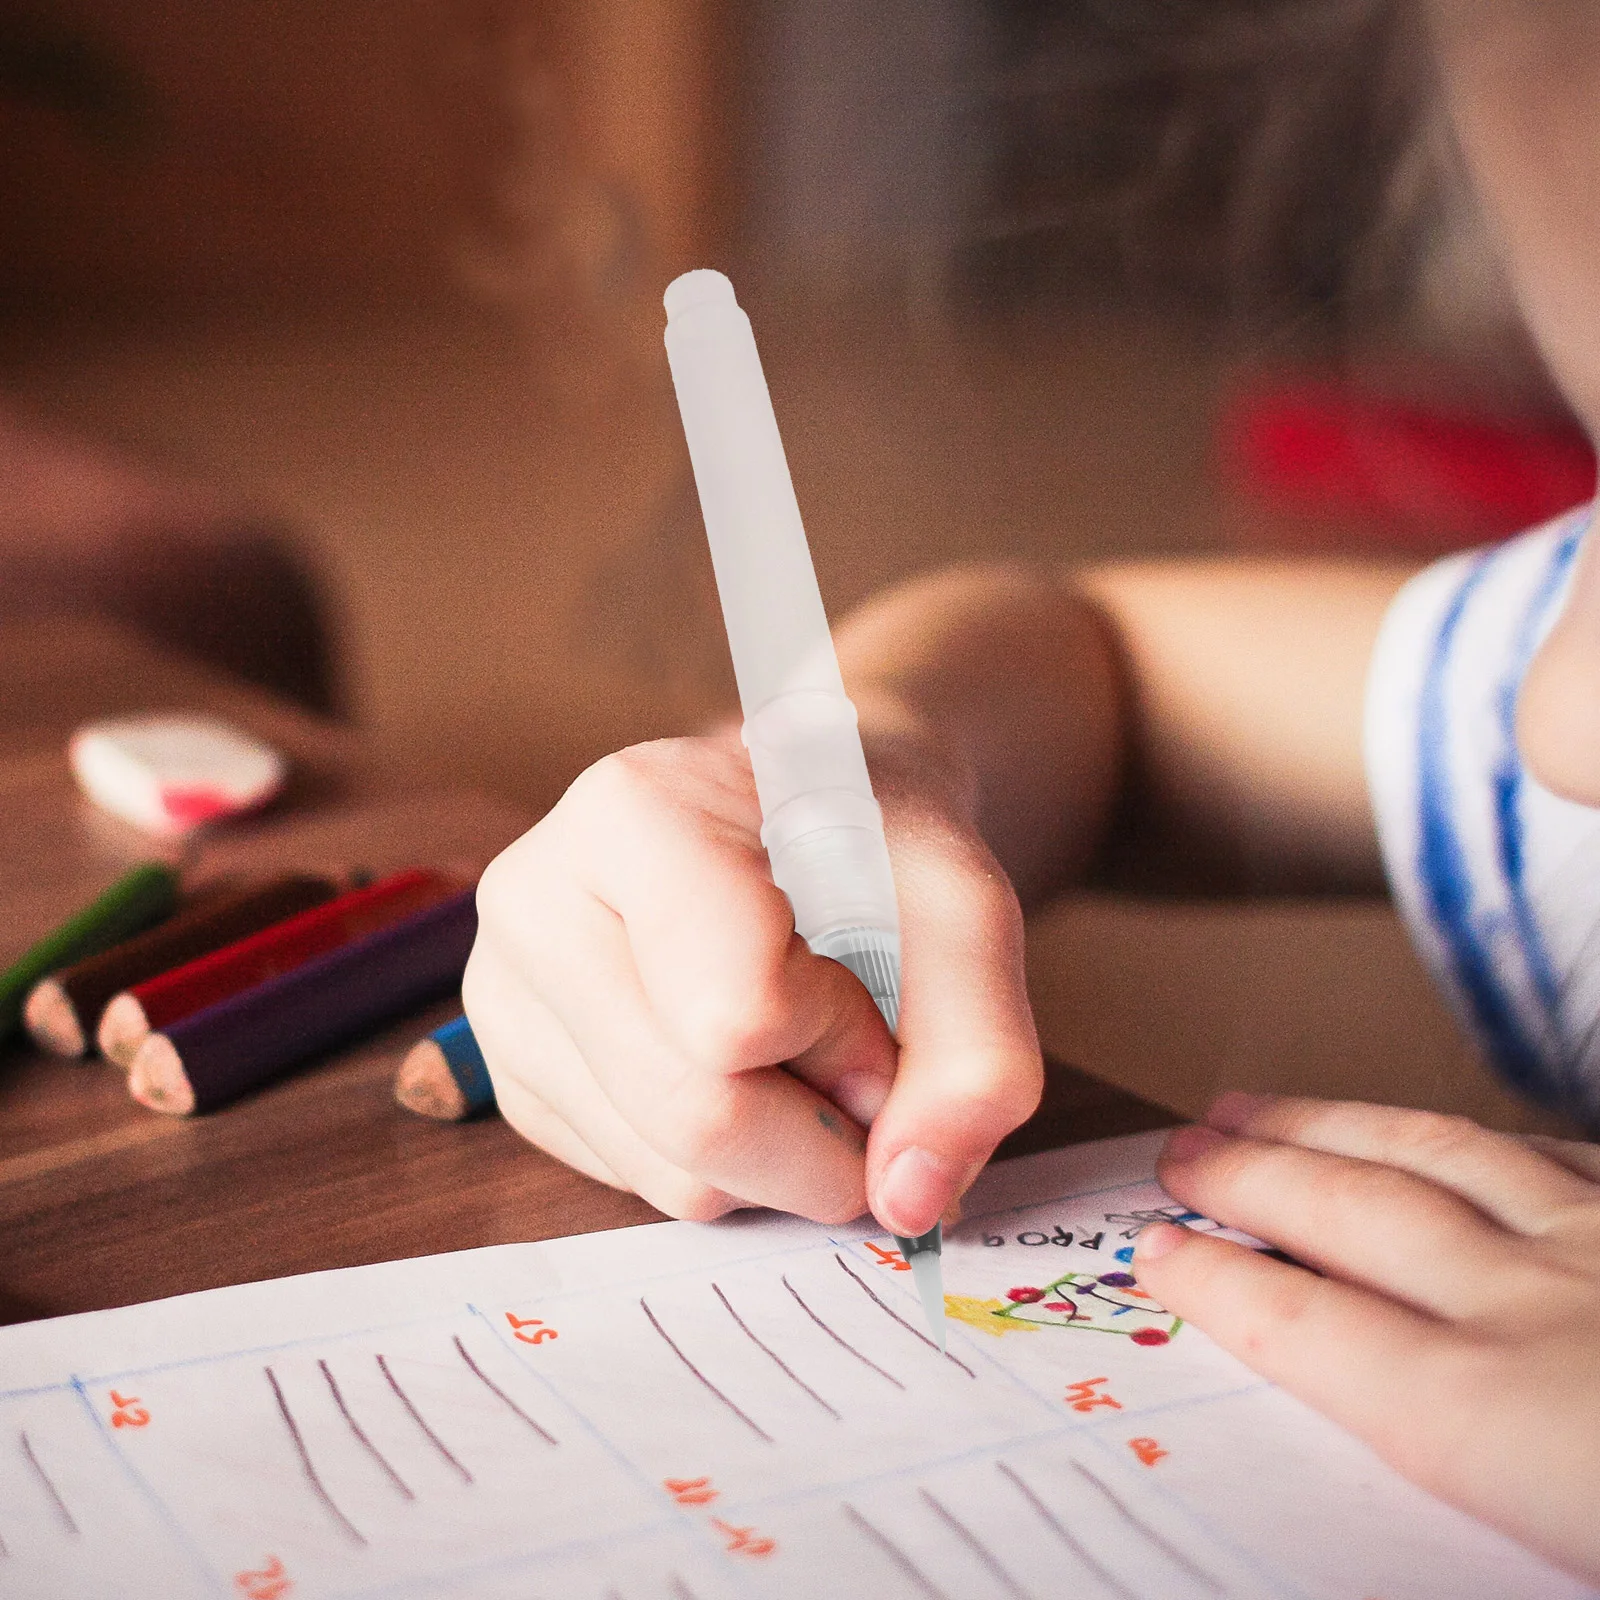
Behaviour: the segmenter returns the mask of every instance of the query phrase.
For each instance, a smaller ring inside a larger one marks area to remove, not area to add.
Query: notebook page
[[[430,1596],[582,1600],[724,1600],[735,1595],[1170,1600],[1287,1596],[1334,1600],[1557,1600],[1594,1592],[1401,1480],[1358,1443],[1263,1381],[1140,1293],[1128,1263],[1138,1229],[1162,1215],[1211,1229],[1154,1185],[1155,1134],[1006,1162],[985,1174],[945,1248],[949,1358],[927,1340],[911,1278],[886,1235],[752,1213],[716,1225],[670,1224],[311,1275],[0,1330],[0,1595],[288,1600]]]

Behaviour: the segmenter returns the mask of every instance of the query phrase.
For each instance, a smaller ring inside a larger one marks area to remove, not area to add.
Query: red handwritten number
[[[718,1519],[712,1519],[711,1525],[728,1540],[726,1548],[730,1553],[737,1553],[758,1557],[770,1555],[776,1550],[776,1543],[772,1539],[758,1536],[752,1527],[735,1527]]]
[[[1148,1437],[1137,1437],[1128,1441],[1129,1447],[1141,1463],[1148,1467],[1152,1467],[1160,1460],[1168,1456],[1169,1452],[1161,1446],[1156,1439]]]
[[[557,1330],[544,1325],[541,1319],[522,1319],[507,1311],[506,1319],[511,1328],[516,1339],[527,1344],[536,1345],[559,1336]]]
[[[910,1267],[899,1251],[888,1250],[868,1240],[866,1247],[877,1259],[877,1263],[896,1271],[909,1271]]]
[[[292,1591],[293,1583],[286,1575],[283,1564],[277,1556],[269,1556],[261,1570],[239,1572],[234,1579],[235,1586],[250,1600],[276,1600]]]
[[[693,1479],[663,1479],[663,1485],[678,1504],[689,1506],[705,1505],[717,1498],[719,1492],[713,1487],[709,1476]]]
[[[151,1419],[149,1413],[140,1403],[138,1397],[123,1397],[117,1390],[112,1390],[109,1397],[114,1408],[111,1418],[113,1428],[133,1427],[138,1428],[147,1425]]]
[[[1070,1384],[1064,1397],[1067,1404],[1076,1412],[1085,1413],[1102,1406],[1114,1409],[1122,1409],[1120,1402],[1109,1395],[1096,1392],[1098,1386],[1110,1382],[1103,1376]]]

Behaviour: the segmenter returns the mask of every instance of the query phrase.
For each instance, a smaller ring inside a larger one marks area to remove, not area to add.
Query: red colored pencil
[[[199,892],[171,918],[149,930],[42,980],[28,997],[23,1018],[36,1043],[50,1052],[67,1057],[83,1056],[109,1000],[129,988],[336,898],[341,888],[328,877],[288,873],[277,878],[244,886],[224,885]]]
[[[474,890],[464,888],[400,920],[151,1034],[141,1047],[129,1072],[128,1089],[135,1099],[154,1110],[180,1115],[211,1110],[267,1083],[303,1061],[368,1032],[401,1013],[459,987],[477,928]]]
[[[387,926],[459,889],[459,885],[439,872],[410,869],[344,895],[130,988],[107,1004],[97,1037],[101,1051],[126,1069],[147,1035]]]

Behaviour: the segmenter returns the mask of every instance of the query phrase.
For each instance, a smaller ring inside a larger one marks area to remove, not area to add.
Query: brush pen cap
[[[676,280],[665,296],[669,316],[664,338],[707,535],[742,706],[747,717],[778,696],[798,689],[844,692],[774,409],[747,314],[734,301],[731,284],[720,274],[701,269]]]

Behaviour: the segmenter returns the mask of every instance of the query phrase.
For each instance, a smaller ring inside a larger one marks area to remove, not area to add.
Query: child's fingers
[[[542,1099],[507,1072],[491,1069],[497,1107],[503,1117],[522,1138],[566,1165],[610,1187],[636,1193],[634,1185],[623,1181]]]
[[[1269,1240],[1300,1260],[1352,1282],[1361,1283],[1445,1317],[1469,1317],[1500,1304],[1529,1271],[1525,1247],[1458,1196],[1414,1174],[1380,1164],[1296,1146],[1232,1137],[1203,1126],[1174,1133],[1157,1166],[1162,1182],[1177,1199],[1219,1221]]]
[[[660,1027],[634,967],[623,924],[613,912],[593,900],[556,909],[569,942],[543,952],[545,985],[540,996],[559,1018],[607,1100],[645,1142],[670,1165],[744,1200],[825,1221],[849,1220],[864,1210],[864,1136],[857,1125],[780,1066],[732,1072],[686,1057]]]
[[[1523,1142],[1569,1171],[1588,1181],[1590,1202],[1594,1200],[1593,1185],[1600,1184],[1600,1144],[1565,1139],[1539,1134],[1523,1135]]]
[[[604,1182],[633,1191],[669,1216],[707,1221],[747,1203],[671,1164],[633,1129],[606,1097],[563,1025],[494,949],[481,943],[474,950],[463,982],[463,1000],[495,1087],[497,1104],[516,1131],[553,1156]]]
[[[829,969],[828,984],[834,992],[829,1001],[830,1019],[826,1029],[816,1042],[784,1063],[793,1075],[828,1097],[865,1130],[880,1112],[892,1088],[899,1050],[869,992],[856,976],[838,962],[807,953],[807,958]]]
[[[1518,1140],[1486,1129],[1465,1118],[1358,1103],[1236,1094],[1224,1095],[1205,1117],[1209,1126],[1259,1139],[1283,1142],[1398,1168],[1422,1176],[1464,1198],[1506,1226],[1522,1233],[1537,1233],[1571,1205],[1593,1199],[1591,1186]]]
[[[1043,1083],[1042,1065],[1023,976],[1021,918],[1012,889],[986,852],[964,840],[933,837],[898,840],[894,865],[902,918],[903,966],[899,1072],[892,1093],[872,1131],[869,1147],[869,1192],[876,1217],[895,1232],[913,1237],[931,1227],[974,1178],[1001,1138],[1026,1119],[1037,1106]]]
[[[606,818],[605,835],[582,853],[586,886],[622,920],[640,984],[660,1028],[684,1056],[720,1074],[734,1073],[804,1058],[809,1073],[834,1081],[852,1072],[877,1081],[873,1110],[887,1094],[895,1072],[895,1041],[857,982],[840,964],[816,957],[795,931],[792,907],[774,882],[759,834],[760,815],[746,767],[741,786],[715,785],[697,769],[669,774],[692,790],[681,798],[659,770],[673,747],[642,747],[585,774],[588,788],[618,791],[592,800],[585,829],[594,829],[596,811]]]
[[[674,781],[708,790],[688,817],[646,752],[590,769],[562,827],[535,829],[493,865],[479,886],[485,944],[501,953],[531,993],[551,1008],[576,1048],[574,1071],[592,1075],[606,1100],[664,1163],[716,1189],[820,1219],[847,1220],[865,1209],[863,1136],[858,1126],[776,1065],[791,1055],[851,1111],[881,1103],[893,1073],[894,1044],[864,989],[842,966],[816,958],[794,934],[788,907],[750,843],[742,816],[720,815],[714,805],[739,808],[695,766],[673,770]],[[596,1144],[593,1113],[571,1104],[565,1074],[545,1069],[537,1083],[540,1093],[624,1177],[655,1203],[676,1212],[609,1144]],[[587,836],[596,815],[611,818],[600,839]],[[654,974],[654,994],[641,983],[640,962]],[[614,904],[596,897],[597,883]]]
[[[1140,1284],[1163,1306],[1193,1323],[1244,1363],[1371,1443],[1402,1471],[1418,1477],[1439,1452],[1427,1432],[1427,1422],[1450,1416],[1429,1398],[1448,1382],[1461,1341],[1448,1327],[1373,1293],[1270,1258],[1243,1246],[1168,1224],[1144,1231],[1137,1244],[1133,1265]]]

